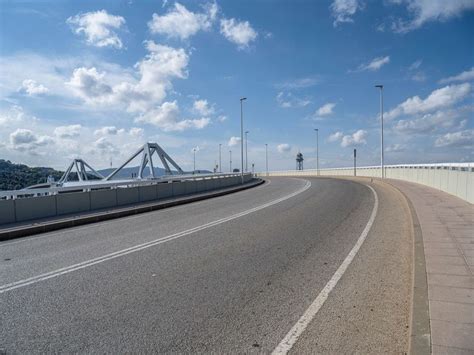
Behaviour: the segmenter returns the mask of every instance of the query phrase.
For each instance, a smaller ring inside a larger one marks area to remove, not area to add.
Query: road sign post
[[[356,149],[354,149],[354,176],[356,176]]]

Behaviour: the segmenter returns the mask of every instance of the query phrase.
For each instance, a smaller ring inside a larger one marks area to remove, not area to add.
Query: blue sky
[[[0,0],[0,158],[37,166],[50,166],[64,169],[71,158],[81,157],[97,168],[116,166],[146,141],[158,142],[185,169],[192,169],[194,147],[197,151],[197,169],[211,169],[218,160],[218,146],[222,143],[222,169],[229,170],[229,150],[233,151],[234,168],[238,165],[240,150],[240,97],[245,95],[244,109],[245,129],[249,131],[248,140],[249,165],[254,162],[256,170],[264,170],[266,142],[269,148],[270,170],[295,168],[295,155],[299,150],[305,155],[305,168],[315,168],[315,127],[319,129],[320,167],[349,166],[352,162],[352,148],[358,148],[359,165],[378,165],[380,153],[379,93],[373,85],[384,84],[385,154],[387,164],[473,161],[474,132],[473,128],[474,34],[474,0],[428,1],[417,0],[255,1],[87,1],[10,1]]]

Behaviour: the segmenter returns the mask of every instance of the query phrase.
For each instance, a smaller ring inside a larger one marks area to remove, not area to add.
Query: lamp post
[[[247,99],[246,97],[242,97],[241,99],[240,97],[241,115],[241,179],[242,185],[244,182],[243,172],[244,166],[243,147],[243,131],[244,133],[243,124],[243,101]]]
[[[266,152],[266,176],[268,176],[268,144],[265,144]]]
[[[245,172],[248,172],[248,135],[249,131],[245,131]]]
[[[232,150],[229,150],[230,158],[229,163],[230,161],[230,173],[232,173]]]
[[[222,144],[219,144],[219,172],[222,173],[221,158],[221,148]]]
[[[196,169],[196,148],[193,148],[193,174],[195,173]]]
[[[316,131],[316,148],[317,157],[316,161],[317,175],[318,176],[320,175],[319,170],[319,129],[315,128],[317,129],[313,129]]]
[[[380,111],[381,131],[381,174],[382,180],[385,176],[384,171],[384,145],[383,120],[383,85],[375,85],[375,87],[380,89]]]

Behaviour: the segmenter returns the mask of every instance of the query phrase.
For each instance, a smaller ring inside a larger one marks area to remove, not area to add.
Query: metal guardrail
[[[428,164],[409,164],[387,165],[384,168],[384,174],[386,178],[398,179],[421,184],[443,191],[456,196],[470,203],[474,203],[474,163],[469,162],[467,163],[450,163]],[[258,176],[318,176],[318,169],[273,171],[267,173],[259,173]],[[354,176],[354,167],[319,169],[320,176]],[[356,168],[356,175],[366,177],[381,177],[381,170],[380,166],[365,166]]]
[[[55,195],[60,193],[77,192],[85,192],[93,190],[123,188],[145,186],[172,182],[177,181],[215,179],[236,176],[240,176],[240,173],[218,173],[214,174],[175,175],[164,176],[160,178],[153,179],[115,180],[106,181],[102,180],[90,180],[86,182],[82,181],[70,182],[53,187],[15,190],[0,191],[0,199],[9,199],[26,198],[44,196]]]

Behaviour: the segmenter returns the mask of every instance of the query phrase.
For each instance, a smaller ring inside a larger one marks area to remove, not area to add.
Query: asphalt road
[[[56,352],[132,353],[143,352],[271,352],[305,312],[344,261],[366,227],[374,208],[375,198],[371,189],[357,182],[324,178],[316,179],[272,178],[268,184],[234,194],[159,211],[0,243],[0,348],[7,353]],[[362,247],[322,307],[291,350],[298,352],[403,352],[407,350],[410,298],[411,248],[406,210],[400,195],[388,187],[372,184],[377,192],[379,207],[376,219]]]

